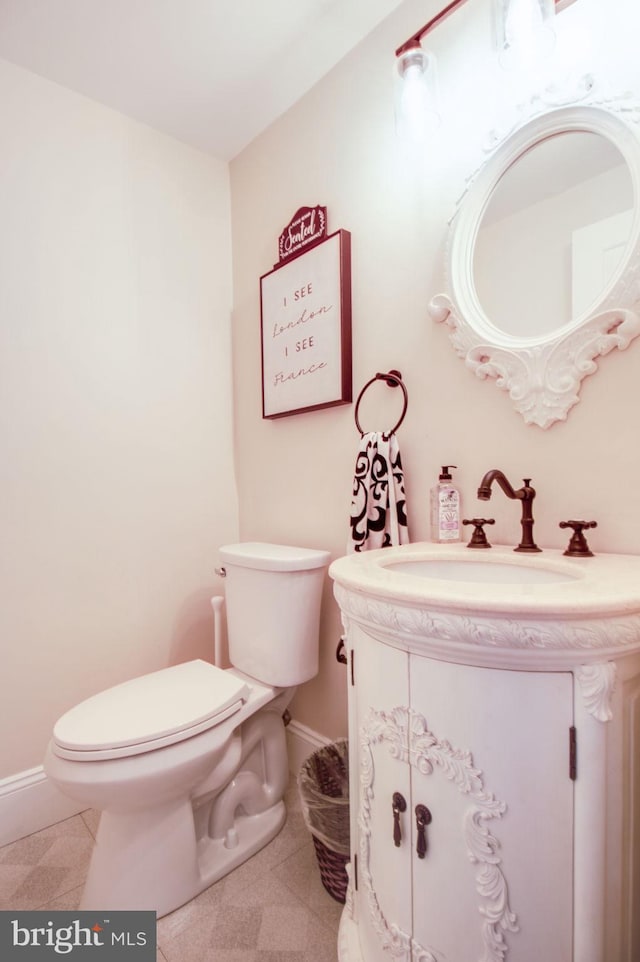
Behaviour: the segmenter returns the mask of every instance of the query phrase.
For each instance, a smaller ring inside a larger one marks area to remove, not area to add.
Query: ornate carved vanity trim
[[[430,731],[423,715],[405,707],[398,707],[388,712],[369,709],[360,732],[360,859],[362,884],[365,890],[367,907],[374,927],[384,949],[399,962],[441,962],[433,951],[420,945],[396,925],[389,924],[378,902],[370,867],[371,804],[374,797],[375,768],[372,746],[386,742],[391,756],[414,767],[426,777],[438,769],[464,795],[472,802],[465,815],[464,828],[469,860],[477,866],[476,889],[480,900],[479,911],[484,920],[482,924],[483,962],[502,962],[507,955],[509,947],[505,939],[505,932],[518,933],[517,917],[510,909],[507,882],[503,873],[498,841],[487,828],[486,821],[502,817],[508,806],[485,789],[482,772],[474,767],[471,752],[452,747],[448,741],[441,741]]]
[[[576,672],[576,677],[580,685],[586,707],[590,714],[600,722],[609,722],[613,718],[612,699],[616,684],[617,668],[615,662],[606,662],[580,666]]]
[[[630,653],[637,651],[640,637],[640,615],[573,619],[560,621],[504,616],[479,616],[474,613],[458,614],[366,597],[335,583],[334,588],[335,596],[344,614],[344,624],[352,621],[364,626],[374,637],[405,650],[461,663],[500,667],[545,670],[575,669],[581,666],[604,665],[615,652],[620,658],[621,649],[628,648]],[[514,652],[511,663],[509,653]]]

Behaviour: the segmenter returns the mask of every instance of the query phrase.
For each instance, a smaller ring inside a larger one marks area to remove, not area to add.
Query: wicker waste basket
[[[305,822],[312,836],[323,885],[332,897],[341,903],[345,903],[347,884],[346,864],[350,855],[348,739],[341,739],[317,750],[308,757],[301,767],[298,778],[298,785]]]

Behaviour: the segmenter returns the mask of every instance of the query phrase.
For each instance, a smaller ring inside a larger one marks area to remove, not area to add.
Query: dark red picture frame
[[[351,236],[348,231],[340,230],[288,259],[260,278],[262,378],[262,417],[272,419],[348,403],[352,400],[351,296]]]

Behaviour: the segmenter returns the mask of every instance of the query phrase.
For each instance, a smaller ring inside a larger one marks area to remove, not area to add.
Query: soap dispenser
[[[452,543],[461,541],[461,498],[459,490],[453,483],[450,469],[457,467],[454,465],[444,465],[437,484],[432,487],[430,494],[431,536],[433,542],[442,543]]]

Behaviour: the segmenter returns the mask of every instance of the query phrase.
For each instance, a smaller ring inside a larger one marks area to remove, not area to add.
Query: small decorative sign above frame
[[[326,218],[318,239],[312,240],[312,231],[325,207],[300,209],[279,239],[282,250],[283,238],[293,237],[290,247],[301,242],[302,248],[290,253],[271,271],[260,278],[261,315],[263,419],[275,418],[352,402],[351,343],[351,290],[350,233],[342,229],[326,237]]]
[[[325,239],[327,235],[327,208],[319,205],[314,207],[302,207],[296,212],[290,222],[280,235],[279,242],[279,258],[281,262],[320,240]]]

